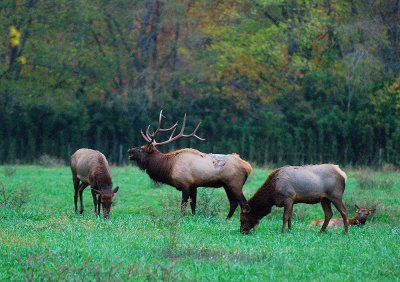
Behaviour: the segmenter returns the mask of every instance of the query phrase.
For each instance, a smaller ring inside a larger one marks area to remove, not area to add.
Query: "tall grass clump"
[[[18,209],[28,202],[30,197],[30,187],[23,185],[20,186],[15,189],[12,189],[6,186],[5,182],[0,181],[0,207],[9,207]],[[7,181],[15,176],[17,170],[17,166],[8,165],[3,166],[3,173]]]
[[[217,194],[215,189],[200,189],[202,190],[198,190],[197,203],[196,213],[205,217],[216,217],[220,215],[222,207],[225,207],[225,202],[223,202],[228,200],[226,199],[225,199],[220,195]],[[228,206],[226,211],[227,213],[229,209]],[[240,207],[238,206],[237,210],[240,210]],[[190,205],[188,207],[190,210]]]
[[[357,171],[354,175],[358,184],[358,186],[361,190],[376,189],[391,189],[394,187],[395,183],[395,179],[391,176],[386,175],[385,177],[381,177],[379,176],[370,169],[362,169]]]
[[[17,170],[17,166],[9,165],[4,165],[3,170],[4,175],[7,177],[9,177],[14,176]]]
[[[10,191],[10,189],[7,189],[4,184],[0,181],[0,208],[3,207],[9,207],[19,209],[30,200],[30,191],[29,187],[20,187],[14,191]]]

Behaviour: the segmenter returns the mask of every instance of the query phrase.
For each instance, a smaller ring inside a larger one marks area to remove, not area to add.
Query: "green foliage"
[[[0,163],[32,163],[45,154],[67,160],[74,150],[81,147],[100,149],[114,163],[127,163],[126,149],[143,143],[139,131],[155,120],[160,109],[164,109],[168,122],[175,122],[187,111],[189,126],[203,120],[201,131],[208,141],[203,143],[185,140],[175,143],[174,147],[192,146],[208,152],[223,153],[235,152],[258,164],[296,164],[322,162],[336,162],[344,164],[380,166],[386,164],[400,165],[399,152],[400,139],[399,42],[400,22],[395,12],[400,8],[397,1],[361,1],[333,2],[270,0],[221,1],[163,1],[157,0],[135,1],[64,1],[6,1],[0,4],[0,102]]]
[[[145,173],[133,167],[112,167],[113,182],[121,187],[117,195],[118,204],[112,207],[110,220],[97,219],[93,212],[90,192],[86,190],[83,195],[85,208],[84,215],[73,214],[73,187],[69,167],[20,166],[12,177],[0,174],[0,182],[4,182],[11,192],[27,183],[31,185],[27,202],[19,207],[14,206],[0,207],[0,280],[87,280],[108,281],[113,280],[156,281],[205,281],[209,280],[262,281],[271,279],[282,280],[314,280],[323,277],[329,280],[357,281],[361,276],[366,280],[396,280],[400,276],[398,265],[400,261],[399,252],[400,186],[398,180],[390,191],[372,187],[366,190],[358,187],[354,171],[349,171],[344,200],[351,216],[355,214],[354,204],[365,207],[378,209],[363,227],[350,227],[349,236],[345,235],[342,228],[328,230],[327,234],[318,234],[319,228],[308,226],[311,220],[323,218],[321,205],[296,204],[294,208],[293,231],[283,235],[280,231],[282,220],[282,208],[275,208],[249,236],[239,234],[239,215],[237,211],[231,221],[225,219],[228,208],[228,202],[223,189],[199,188],[198,208],[203,210],[201,214],[182,217],[179,210],[180,193],[171,187],[165,186],[155,188]],[[249,199],[268,176],[268,171],[256,168],[244,187],[244,194]],[[398,172],[370,172],[377,179],[382,180],[388,177],[398,179]],[[212,214],[214,201],[219,201],[221,213]],[[210,206],[210,211],[205,210],[204,204]],[[340,215],[334,209],[335,217]]]

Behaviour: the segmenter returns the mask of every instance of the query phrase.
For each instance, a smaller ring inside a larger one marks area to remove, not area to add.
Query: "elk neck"
[[[149,155],[146,161],[145,168],[147,173],[153,181],[162,183],[167,184],[171,184],[171,174],[174,161],[170,154],[165,154],[157,150]]]
[[[112,180],[108,169],[108,165],[104,162],[103,158],[99,157],[98,160],[97,165],[94,170],[94,182],[96,186],[97,189],[102,191],[111,190],[112,188]]]
[[[258,190],[251,199],[249,199],[248,203],[250,207],[250,211],[249,215],[257,219],[261,219],[262,218],[270,213],[272,208],[275,203],[274,199],[274,195],[277,177],[279,170],[274,170],[276,171],[272,172],[264,183]]]

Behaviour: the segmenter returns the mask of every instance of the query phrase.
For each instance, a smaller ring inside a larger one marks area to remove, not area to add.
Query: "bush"
[[[221,208],[224,207],[228,200],[221,197],[221,195],[214,194],[215,189],[198,189],[196,213],[203,216],[208,217],[216,217],[221,214]],[[190,203],[188,203],[187,211],[191,212]],[[240,210],[240,206],[239,205],[236,211]],[[227,214],[229,210],[229,206],[226,212]]]
[[[53,157],[49,155],[45,154],[39,158],[38,163],[40,166],[47,167],[53,167],[64,166],[65,164],[64,160],[54,157]]]
[[[3,171],[5,176],[9,177],[13,176],[16,172],[17,168],[16,166],[8,165],[4,165],[4,169]]]
[[[6,206],[14,208],[21,208],[24,204],[28,202],[30,195],[30,189],[26,188],[27,187],[22,188],[18,188],[17,190],[13,192],[7,191],[5,186],[1,181],[0,184],[0,207],[4,207]]]
[[[399,168],[396,166],[392,164],[384,164],[381,168],[382,171],[385,172],[395,172],[399,171]]]

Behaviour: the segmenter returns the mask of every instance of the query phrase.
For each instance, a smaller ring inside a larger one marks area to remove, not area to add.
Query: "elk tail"
[[[253,170],[251,164],[246,161],[242,160],[243,166],[246,172],[247,176],[249,176],[251,174],[252,170]]]
[[[343,177],[345,184],[347,180],[347,176],[346,174],[343,170],[342,171],[338,165],[333,165],[335,169],[335,170]]]

